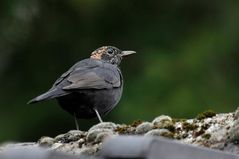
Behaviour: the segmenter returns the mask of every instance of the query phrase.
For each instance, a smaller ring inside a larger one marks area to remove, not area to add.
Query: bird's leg
[[[74,114],[74,118],[77,131],[78,129],[79,131],[79,127],[77,119],[75,113]]]
[[[102,123],[103,121],[100,115],[97,110],[97,109],[94,108],[94,110],[100,122]]]

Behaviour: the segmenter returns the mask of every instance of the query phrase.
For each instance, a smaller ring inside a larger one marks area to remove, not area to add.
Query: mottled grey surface
[[[212,112],[205,112],[195,119],[174,119],[168,116],[164,115],[155,118],[152,122],[142,121],[134,121],[131,125],[121,124],[117,124],[110,122],[105,122],[92,126],[88,131],[72,130],[64,134],[61,134],[55,137],[49,137],[45,136],[40,138],[38,142],[34,143],[7,144],[0,146],[0,151],[6,150],[10,147],[41,147],[53,151],[61,152],[73,155],[91,155],[98,156],[104,142],[106,139],[123,135],[141,136],[145,138],[150,137],[162,137],[177,141],[184,144],[191,145],[224,151],[226,151],[230,153],[239,154],[239,131],[238,127],[239,119],[239,109],[234,113],[216,114]]]
[[[239,157],[238,155],[226,153],[225,152],[208,149],[184,144],[178,142],[157,137],[158,138],[148,138],[137,136],[120,136],[122,137],[117,137],[107,141],[103,146],[103,148],[100,155],[106,158],[117,159],[130,159],[128,158],[137,159],[141,158],[150,159],[238,159]]]

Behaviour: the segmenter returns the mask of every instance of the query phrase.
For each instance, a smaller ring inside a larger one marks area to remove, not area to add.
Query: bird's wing
[[[64,86],[63,89],[64,90],[86,89],[109,89],[122,86],[121,85],[121,74],[116,66],[103,64],[97,67],[91,68],[78,67],[80,68],[75,69],[75,71],[70,74],[66,79],[69,83],[69,84]]]
[[[47,100],[65,95],[72,93],[68,90],[83,89],[109,89],[115,87],[120,87],[121,85],[121,80],[122,76],[120,71],[116,66],[108,64],[106,64],[99,60],[86,59],[77,63],[73,66],[66,72],[61,75],[61,77],[56,80],[51,89],[44,93],[29,101],[29,103],[35,103],[40,101]]]
[[[88,69],[98,67],[100,65],[101,65],[102,62],[89,59],[86,59],[78,62],[74,65],[67,71],[60,76],[55,82],[52,87],[53,88],[61,84],[70,74],[76,70],[78,70],[83,69],[81,70]]]

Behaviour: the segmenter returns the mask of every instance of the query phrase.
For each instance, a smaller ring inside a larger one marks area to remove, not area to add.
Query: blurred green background
[[[119,123],[131,123],[134,119],[151,120],[162,113],[179,118],[190,118],[207,109],[212,109],[218,112],[225,112],[234,111],[238,105],[239,99],[239,1],[213,1],[203,0],[199,1],[183,0],[176,0],[168,1],[164,0],[154,1],[123,0],[119,1],[113,0],[50,0],[44,1],[30,0],[1,0],[0,5],[0,80],[1,84],[0,95],[0,142],[9,141],[35,141],[43,135],[54,136],[75,128],[74,121],[70,115],[59,108],[55,101],[44,102],[34,105],[27,105],[26,102],[33,97],[49,89],[54,81],[58,77],[77,61],[88,57],[93,50],[104,45],[112,45],[124,50],[136,50],[137,54],[126,59],[122,62],[121,67],[125,80],[124,93],[121,101],[118,105],[104,120]],[[80,128],[86,130],[98,121],[94,119],[88,121],[80,120]]]

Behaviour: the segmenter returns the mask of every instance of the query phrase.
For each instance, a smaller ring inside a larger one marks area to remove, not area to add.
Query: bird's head
[[[104,46],[102,47],[101,47],[97,49],[91,53],[91,57],[89,58],[95,59],[102,60],[110,63],[115,65],[119,65],[123,57],[136,53],[135,51],[122,51],[117,48],[113,46]]]

